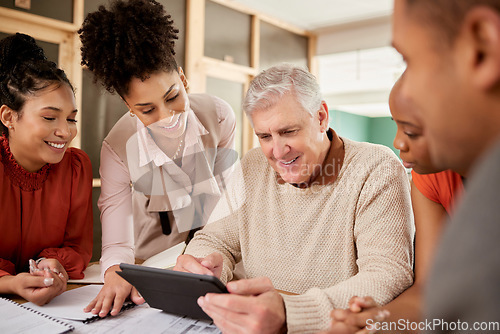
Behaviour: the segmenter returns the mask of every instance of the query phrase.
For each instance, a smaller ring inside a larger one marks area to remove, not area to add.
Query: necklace
[[[178,146],[176,151],[175,152],[175,153],[172,158],[172,160],[175,160],[178,156],[180,152],[183,142],[183,139],[181,139]]]

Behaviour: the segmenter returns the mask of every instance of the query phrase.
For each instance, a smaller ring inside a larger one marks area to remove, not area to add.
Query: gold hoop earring
[[[131,111],[129,110],[130,117],[135,117],[135,114]]]

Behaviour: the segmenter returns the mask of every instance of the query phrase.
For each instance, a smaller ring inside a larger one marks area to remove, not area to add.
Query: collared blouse
[[[215,166],[225,164],[234,157],[235,116],[230,106],[222,100],[215,97],[209,97],[214,100],[220,133],[219,142],[216,149],[217,153],[214,163],[207,161],[206,149],[200,137],[209,134],[209,129],[205,128],[191,108],[187,111],[187,124],[180,165],[176,164],[171,158],[160,149],[151,136],[147,128],[137,119],[137,132],[126,140],[127,162],[123,161],[107,141],[103,142],[101,153],[101,196],[99,200],[99,207],[101,211],[102,237],[101,278],[110,266],[124,262],[133,264],[137,252],[146,253],[135,248],[134,227],[134,216],[137,217],[137,206],[133,202],[138,193],[147,197],[145,216],[162,211],[169,211],[173,214],[176,226],[175,232],[183,232],[198,227],[196,221],[205,222],[221,193],[225,177],[230,173],[231,168],[224,168],[224,175],[214,175]],[[155,243],[155,236],[140,236]],[[204,202],[206,210],[200,210],[200,202]],[[154,250],[162,246],[155,245]]]

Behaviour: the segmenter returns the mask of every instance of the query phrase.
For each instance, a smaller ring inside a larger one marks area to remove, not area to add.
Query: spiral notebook
[[[39,334],[52,334],[67,333],[74,330],[74,327],[62,321],[24,306],[8,299],[0,298],[0,333],[22,333],[31,332]]]

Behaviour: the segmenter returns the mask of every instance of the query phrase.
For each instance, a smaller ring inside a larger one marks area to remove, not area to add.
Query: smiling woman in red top
[[[67,148],[77,132],[76,123],[76,107],[73,89],[65,74],[54,63],[47,60],[42,50],[32,37],[18,33],[0,41],[0,117],[2,134],[0,142],[0,294],[17,294],[37,304],[44,304],[65,290],[67,278],[83,278],[83,272],[91,258],[93,221],[91,196],[92,180],[90,160],[84,152],[75,148]],[[31,267],[31,273],[27,273],[30,259],[38,259]]]

